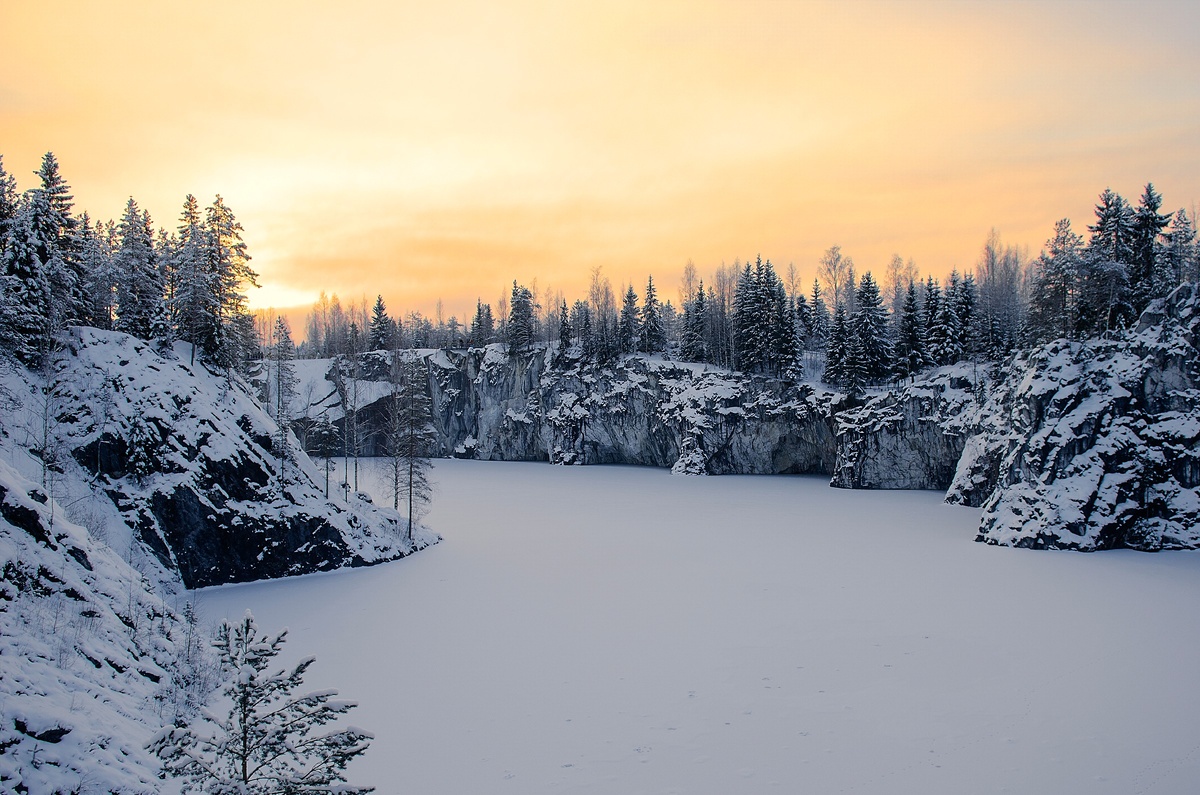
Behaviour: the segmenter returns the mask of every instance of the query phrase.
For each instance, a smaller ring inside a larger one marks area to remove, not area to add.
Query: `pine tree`
[[[69,186],[61,174],[57,160],[52,152],[46,152],[37,174],[41,184],[29,192],[32,223],[37,249],[37,256],[43,268],[50,292],[50,313],[47,317],[50,333],[55,334],[66,326],[78,323],[85,310],[86,300],[83,291],[83,276],[79,264],[76,241],[77,221],[72,214],[73,200]]]
[[[843,383],[847,374],[846,368],[849,337],[844,306],[840,303],[836,305],[827,340],[825,369],[823,379],[827,384],[836,385]]]
[[[492,341],[494,333],[494,322],[490,304],[483,303],[481,299],[477,299],[477,309],[472,322],[470,334],[472,345],[477,346],[485,345]]]
[[[3,342],[19,360],[28,366],[36,366],[48,352],[53,336],[51,325],[52,307],[51,286],[47,275],[48,271],[39,254],[40,242],[34,218],[32,202],[27,195],[19,203],[16,215],[9,225],[4,267],[7,285],[6,293],[10,297],[8,325],[12,336]]]
[[[135,200],[130,197],[118,229],[121,243],[114,255],[113,265],[116,278],[116,329],[143,339],[150,339],[152,323],[161,305],[164,291],[153,242],[153,233],[149,216],[141,212]]]
[[[684,304],[684,315],[680,346],[680,356],[684,361],[701,362],[707,361],[705,331],[707,320],[707,314],[703,281],[700,280],[694,299]]]
[[[932,362],[937,365],[947,365],[955,363],[961,359],[963,347],[963,336],[958,314],[952,300],[953,293],[950,289],[941,295],[937,305],[937,313],[927,334],[927,351]]]
[[[98,227],[93,227],[89,216],[85,212],[80,219],[79,244],[79,256],[85,276],[84,289],[89,301],[82,320],[85,324],[110,331],[114,324],[116,304],[116,275],[113,263],[113,254]]]
[[[763,361],[763,347],[759,338],[758,313],[761,307],[758,292],[758,283],[751,265],[747,262],[739,276],[734,294],[732,324],[734,347],[734,366],[744,372],[757,372]]]
[[[927,355],[924,346],[925,335],[914,282],[910,281],[904,298],[895,353],[895,371],[897,378],[912,378],[925,366]]]
[[[572,343],[572,328],[569,315],[569,309],[565,300],[560,303],[558,320],[559,328],[559,355],[560,359],[565,356],[571,347]]]
[[[818,351],[825,349],[828,338],[831,318],[818,280],[814,278],[809,310],[808,336],[805,343],[808,350]]]
[[[637,302],[637,295],[630,284],[624,294],[617,334],[617,344],[619,353],[626,354],[635,352],[639,336],[639,310]]]
[[[272,442],[278,463],[279,490],[281,494],[286,477],[286,467],[293,458],[290,440],[292,421],[292,404],[296,395],[297,381],[294,362],[295,348],[287,321],[280,315],[274,323],[271,357],[273,393],[273,417],[277,424],[276,438]]]
[[[191,344],[191,359],[194,364],[196,349],[214,350],[219,334],[216,328],[220,318],[219,295],[216,272],[210,268],[209,255],[212,246],[208,238],[209,231],[197,200],[190,193],[185,199],[179,222],[171,272],[174,283],[168,287],[170,315],[175,325],[177,338]]]
[[[1154,282],[1154,297],[1162,297],[1171,293],[1177,286],[1186,281],[1196,281],[1200,274],[1197,273],[1198,255],[1196,243],[1196,231],[1192,220],[1182,208],[1174,216],[1169,229],[1165,234],[1165,243],[1156,263]]]
[[[432,496],[429,474],[432,465],[429,457],[436,441],[431,421],[431,405],[427,390],[427,374],[424,360],[414,354],[402,357],[393,352],[391,376],[392,390],[388,405],[387,428],[387,443],[392,471],[393,508],[399,510],[402,504],[406,507],[408,520],[405,542],[411,546],[413,539],[412,531],[417,521],[427,508]]]
[[[166,729],[151,742],[150,749],[163,761],[165,773],[184,779],[184,791],[245,795],[265,795],[279,793],[367,793],[373,789],[346,785],[345,768],[368,749],[371,735],[354,728],[325,732],[321,730],[355,707],[355,703],[332,700],[338,693],[329,690],[298,694],[304,677],[316,658],[308,657],[289,670],[268,671],[286,639],[286,629],[273,636],[262,636],[249,610],[240,622],[223,621],[214,643],[227,684],[223,691],[231,706],[223,718],[203,711],[200,722]]]
[[[377,299],[372,309],[372,314],[369,331],[369,349],[373,351],[386,350],[391,348],[394,335],[394,324],[387,313],[386,306],[381,295],[377,295]]]
[[[507,328],[507,337],[509,344],[510,354],[515,355],[529,347],[533,341],[534,336],[533,319],[533,299],[531,291],[514,280],[513,284]]]
[[[248,315],[244,285],[257,286],[257,275],[249,266],[249,257],[242,236],[242,227],[219,194],[206,212],[205,265],[213,294],[205,309],[212,313],[204,322],[211,336],[202,341],[202,350],[211,362],[221,367],[234,368],[244,361],[249,353],[245,319]]]
[[[1045,249],[1034,263],[1025,336],[1033,343],[1047,342],[1054,339],[1072,337],[1078,328],[1080,273],[1082,265],[1083,240],[1072,230],[1070,220],[1064,218],[1056,223],[1054,237],[1047,241]]]
[[[585,357],[592,357],[595,353],[596,344],[592,324],[591,309],[587,301],[577,299],[572,310],[572,325],[575,331],[582,352]]]
[[[1160,214],[1163,199],[1155,190],[1152,183],[1147,183],[1137,208],[1133,212],[1132,225],[1131,258],[1129,270],[1132,309],[1135,315],[1140,314],[1155,294],[1155,280],[1156,262],[1160,248],[1160,237],[1171,221],[1171,214]]]
[[[641,319],[638,349],[646,353],[653,353],[665,351],[666,347],[666,334],[662,316],[662,310],[657,298],[652,276],[649,276],[641,315]]]
[[[15,178],[5,170],[3,163],[3,155],[0,153],[0,262],[4,262],[4,254],[7,248],[9,230],[18,212],[19,196]]]
[[[892,372],[893,346],[889,335],[890,327],[889,318],[876,282],[868,270],[863,276],[857,290],[856,301],[858,308],[852,319],[852,336],[860,342],[861,370],[864,381],[872,381],[884,378]]]

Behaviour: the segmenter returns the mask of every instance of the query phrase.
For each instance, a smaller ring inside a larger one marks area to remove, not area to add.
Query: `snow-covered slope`
[[[40,488],[0,460],[0,746],[0,791],[39,793],[103,792],[152,793],[160,789],[154,775],[158,765],[143,748],[157,726],[155,719],[171,702],[176,644],[186,630],[141,575],[105,545],[63,517],[63,510]]]
[[[326,500],[316,469],[306,454],[293,455],[282,466],[277,455],[278,427],[241,383],[190,361],[186,344],[167,352],[127,335],[88,328],[72,329],[68,348],[54,359],[52,369],[38,375],[10,368],[1,383],[12,396],[16,411],[2,422],[13,462],[39,481],[49,477],[52,491],[88,529],[106,534],[118,549],[124,543],[150,550],[162,571],[177,572],[188,587],[275,577],[395,559],[437,539],[418,527],[412,545],[405,540],[405,519],[358,497]],[[48,473],[27,471],[46,462]],[[122,541],[132,532],[134,543]]]
[[[947,500],[984,507],[978,540],[1025,547],[1090,550],[1123,547],[1145,550],[1200,547],[1200,298],[1194,285],[1185,285],[1146,311],[1136,332],[1114,341],[1056,342],[1016,358],[986,404],[969,419],[978,431],[968,441]]]

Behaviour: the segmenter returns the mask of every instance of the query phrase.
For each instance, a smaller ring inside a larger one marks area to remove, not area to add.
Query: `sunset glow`
[[[308,305],[324,290],[350,299],[381,293],[393,308],[429,310],[442,297],[448,314],[467,315],[478,297],[495,301],[514,278],[579,297],[596,265],[618,284],[652,275],[672,300],[685,261],[700,270],[760,254],[811,279],[822,251],[837,243],[864,270],[881,271],[894,252],[934,275],[972,266],[990,229],[1036,253],[1061,216],[1086,224],[1097,194],[1107,185],[1133,199],[1152,180],[1173,210],[1200,200],[1200,5],[1184,2],[763,2],[561,4],[557,3],[7,3],[0,7],[0,155],[25,189],[46,150],[55,151],[81,208],[100,218],[117,217],[130,194],[163,226],[174,228],[184,195],[223,196],[240,220],[263,287],[250,296],[254,306]]]

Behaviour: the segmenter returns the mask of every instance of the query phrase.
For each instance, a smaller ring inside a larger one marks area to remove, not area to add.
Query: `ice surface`
[[[433,473],[440,487],[428,523],[447,540],[419,555],[378,567],[200,591],[201,606],[211,620],[252,609],[263,629],[291,628],[286,654],[318,657],[305,684],[333,688],[361,704],[351,720],[377,736],[372,748],[352,769],[354,783],[375,784],[381,793],[985,793],[1193,793],[1200,774],[1196,721],[1200,700],[1191,669],[1200,657],[1200,553],[1061,555],[972,543],[980,510],[944,505],[938,493],[832,491],[821,477],[682,478],[649,468],[575,467],[441,460]]]

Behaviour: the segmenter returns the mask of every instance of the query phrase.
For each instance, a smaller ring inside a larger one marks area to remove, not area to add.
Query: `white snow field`
[[[253,610],[264,632],[290,627],[287,655],[318,657],[305,686],[332,687],[361,704],[350,721],[377,736],[368,754],[351,768],[353,783],[376,785],[379,793],[920,793],[1194,793],[1200,790],[1200,553],[1055,553],[993,547],[973,542],[979,511],[943,505],[941,493],[839,491],[822,478],[751,476],[683,478],[655,469],[439,460],[433,474],[440,487],[428,522],[446,540],[410,558],[377,567],[205,590],[197,594],[209,620]]]

